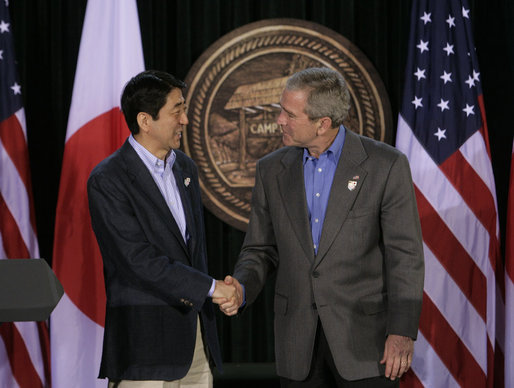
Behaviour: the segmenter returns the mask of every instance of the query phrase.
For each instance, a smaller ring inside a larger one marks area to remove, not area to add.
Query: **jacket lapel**
[[[127,168],[127,174],[132,177],[134,183],[140,192],[144,194],[148,198],[150,203],[158,209],[157,213],[163,220],[180,244],[186,253],[189,253],[181,233],[177,224],[159,189],[145,165],[127,140],[123,145],[120,151],[125,161]]]
[[[284,169],[277,176],[279,189],[283,204],[285,208],[297,238],[305,253],[311,262],[314,261],[314,250],[312,242],[306,198],[303,171],[303,162],[302,164],[303,149],[299,148],[291,148],[283,157],[282,162]]]
[[[335,173],[327,206],[320,243],[316,259],[316,266],[320,263],[330,248],[345,221],[352,206],[359,193],[367,174],[367,172],[359,165],[368,157],[358,136],[347,129],[343,149]]]
[[[195,235],[194,218],[192,212],[192,207],[190,195],[185,192],[191,188],[185,186],[185,182],[186,178],[191,178],[188,176],[186,176],[181,164],[177,153],[177,158],[174,163],[173,170],[174,175],[181,199],[186,221],[186,230],[189,235],[189,241],[193,242],[195,239]]]

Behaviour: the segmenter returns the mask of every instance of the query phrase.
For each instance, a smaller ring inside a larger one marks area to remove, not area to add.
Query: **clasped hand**
[[[212,301],[219,305],[221,311],[228,316],[234,316],[243,302],[243,292],[242,287],[238,280],[230,276],[226,276],[224,281],[216,280],[215,289],[212,296]]]

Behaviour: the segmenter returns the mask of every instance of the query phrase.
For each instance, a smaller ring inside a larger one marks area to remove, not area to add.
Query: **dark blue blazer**
[[[213,304],[207,296],[213,280],[207,274],[207,264],[203,211],[196,164],[182,152],[175,150],[177,156],[173,170],[183,205],[189,238],[186,244],[164,199],[148,170],[127,140],[122,147],[95,167],[90,176],[87,184],[90,213],[93,227],[103,258],[107,301],[103,351],[99,377],[114,380],[175,380],[186,376],[192,361],[196,335],[197,317],[200,313],[204,343],[214,364],[221,369],[221,356],[217,337]]]

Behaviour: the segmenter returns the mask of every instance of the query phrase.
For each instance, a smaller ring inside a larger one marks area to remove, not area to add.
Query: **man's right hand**
[[[215,288],[212,297],[212,301],[219,305],[229,303],[235,303],[237,290],[235,286],[236,285],[228,284],[221,280],[216,280],[215,284]]]
[[[229,275],[227,275],[224,280],[224,284],[235,287],[236,292],[235,294],[235,298],[222,303],[220,303],[220,310],[228,316],[232,316],[237,314],[239,308],[243,303],[243,288],[237,279]]]

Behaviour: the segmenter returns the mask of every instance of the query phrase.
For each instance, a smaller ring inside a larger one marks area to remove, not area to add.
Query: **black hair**
[[[121,98],[121,109],[125,117],[126,122],[132,134],[135,135],[139,133],[139,126],[137,122],[137,117],[138,113],[143,112],[150,114],[154,120],[157,120],[160,109],[166,104],[168,94],[175,88],[185,89],[186,85],[184,82],[165,72],[156,70],[148,70],[140,73],[128,81],[124,88]]]

